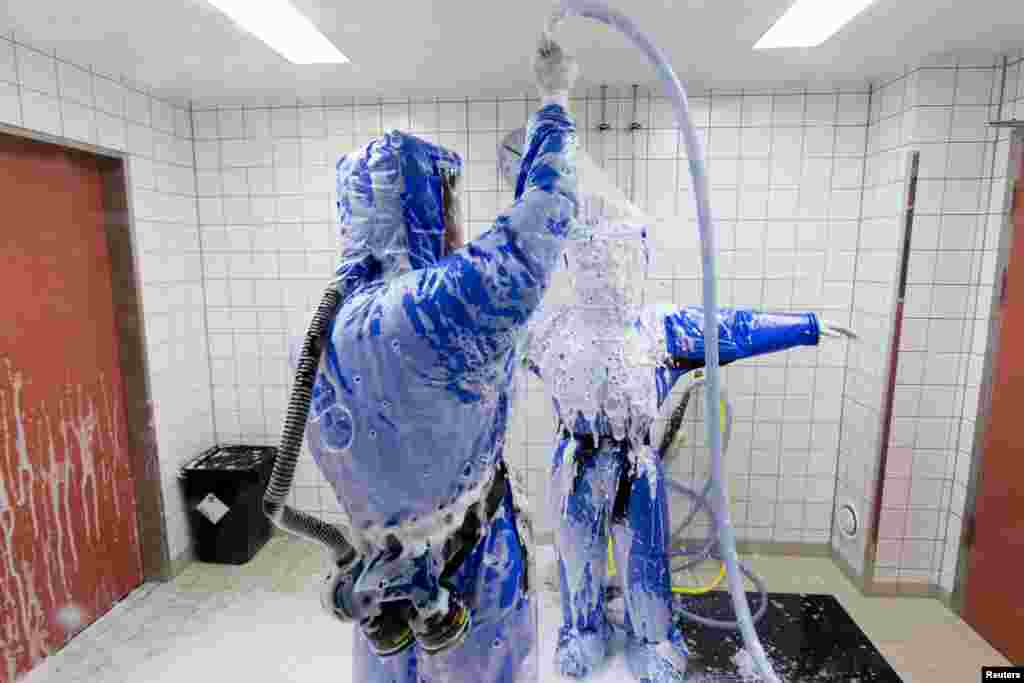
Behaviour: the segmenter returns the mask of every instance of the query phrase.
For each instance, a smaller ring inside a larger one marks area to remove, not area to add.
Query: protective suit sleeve
[[[533,115],[528,130],[528,151],[525,155],[514,204],[496,218],[492,229],[441,260],[437,265],[415,271],[413,279],[402,281],[400,296],[406,322],[392,329],[402,337],[404,324],[412,324],[412,336],[428,340],[432,353],[442,358],[449,382],[493,362],[513,347],[519,330],[538,307],[557,264],[564,239],[571,226],[576,211],[575,126],[564,108],[550,104]]]
[[[812,313],[767,313],[744,309],[722,308],[719,315],[720,360],[724,363],[801,346],[816,346],[820,337],[820,326],[816,315]],[[705,351],[704,342],[705,317],[703,307],[691,306],[666,314],[664,318],[666,341],[666,350],[670,359],[681,364],[697,361],[703,365]]]
[[[719,310],[719,337],[720,363],[724,366],[737,360],[800,346],[815,346],[819,343],[821,328],[816,315],[812,313],[763,313],[747,309],[734,309],[724,308]],[[705,361],[704,333],[705,319],[702,306],[694,306],[676,309],[669,305],[656,305],[646,309],[642,318],[648,325],[661,326],[659,331],[664,335],[666,362],[658,366],[655,373],[658,406],[666,399],[675,383],[684,375],[693,370],[704,367]]]

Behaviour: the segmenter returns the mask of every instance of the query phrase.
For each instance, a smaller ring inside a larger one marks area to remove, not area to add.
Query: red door
[[[1014,664],[1024,664],[1024,590],[1019,582],[1024,564],[1024,436],[1018,423],[1024,403],[1024,315],[1024,147],[1018,134],[1012,152],[1016,171],[1012,210],[1011,247],[1006,268],[1005,293],[998,313],[999,327],[998,353],[993,368],[991,407],[978,481],[974,544],[970,550],[963,618]]]
[[[0,194],[3,210],[0,238],[0,513],[0,682],[12,681],[105,612],[142,581],[134,487],[129,467],[123,391],[116,338],[110,262],[106,243],[103,178],[96,160],[88,155],[0,134]]]

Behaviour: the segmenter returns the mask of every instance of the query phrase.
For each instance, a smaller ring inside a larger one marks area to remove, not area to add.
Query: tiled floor
[[[284,536],[275,536],[253,561],[241,568],[194,563],[170,584],[146,584],[25,678],[23,683],[119,683],[235,680],[247,683],[316,682],[336,683],[350,681],[352,628],[339,625],[321,612],[316,592],[322,568],[319,548]],[[1007,661],[937,600],[902,598],[864,598],[828,559],[820,558],[766,556],[749,558],[774,592],[833,593],[907,683],[977,681],[982,665],[1006,665]],[[557,594],[546,590],[542,596],[540,679],[546,683],[562,680],[552,671],[552,649],[559,616]],[[619,653],[607,666],[589,679],[593,683],[631,680]],[[544,547],[539,567],[545,573],[553,555]]]

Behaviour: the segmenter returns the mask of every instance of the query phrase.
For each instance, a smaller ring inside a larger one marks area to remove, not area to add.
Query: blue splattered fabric
[[[344,245],[336,274],[343,300],[321,361],[307,431],[310,450],[370,555],[383,556],[389,530],[425,528],[419,542],[405,544],[400,557],[387,559],[389,591],[399,591],[414,567],[433,566],[435,575],[414,590],[430,592],[443,565],[440,555],[447,507],[483,489],[502,457],[515,377],[515,348],[530,317],[541,301],[576,212],[575,127],[564,108],[550,104],[536,113],[529,123],[527,161],[523,164],[515,203],[497,217],[492,228],[462,248],[445,255],[443,189],[446,175],[459,175],[463,162],[456,154],[411,135],[394,130],[341,159],[337,165],[339,221]],[[414,649],[383,660],[371,654],[360,634],[354,680],[407,683],[413,681],[505,683],[533,680],[536,675],[536,605],[520,580],[527,567],[524,512],[510,493],[486,532],[486,537],[451,580],[458,592],[471,596],[474,627],[464,644],[431,658]]]
[[[556,539],[563,618],[555,655],[556,668],[566,676],[588,676],[606,656],[611,633],[605,613],[608,535],[612,534],[620,575],[615,582],[623,588],[628,660],[635,677],[645,683],[672,683],[683,679],[688,651],[672,616],[668,505],[664,471],[658,454],[646,443],[650,422],[640,411],[630,413],[630,420],[641,419],[641,430],[629,429],[632,443],[619,437],[603,407],[594,414],[553,397],[555,410],[563,428],[552,455],[551,504],[558,526]],[[651,355],[650,363],[627,364],[637,376],[634,383],[623,377],[617,379],[623,392],[643,397],[654,386],[659,407],[680,377],[704,364],[705,314],[700,306],[677,308],[668,303],[644,306],[631,328],[645,332],[643,350]],[[719,344],[721,363],[819,343],[820,325],[813,313],[767,313],[744,309],[719,310]],[[586,325],[586,315],[570,316],[584,354],[592,343],[620,341],[607,330]],[[552,367],[542,366],[530,357],[531,367],[550,390]],[[547,321],[567,322],[568,310],[551,314]],[[593,353],[586,359],[588,367],[601,367],[601,356]],[[617,395],[608,387],[599,392],[605,401]],[[604,384],[610,384],[616,372],[601,373]],[[536,336],[526,352],[541,350]],[[556,358],[550,365],[558,365],[557,355],[538,353],[539,357]]]
[[[718,319],[720,363],[724,365],[735,361],[803,346],[817,346],[820,340],[820,324],[815,313],[765,312],[739,308],[720,308]],[[657,370],[658,403],[663,402],[677,380],[695,366],[702,367],[705,355],[704,336],[705,317],[703,306],[692,306],[676,309],[670,305],[661,304],[653,307],[653,315],[662,321],[665,328],[666,354],[678,367],[660,366]]]

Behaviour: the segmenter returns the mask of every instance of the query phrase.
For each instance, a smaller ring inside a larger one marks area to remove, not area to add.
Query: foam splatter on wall
[[[120,387],[102,375],[91,384],[38,385],[7,361],[0,368],[0,654],[0,681],[10,682],[56,650],[142,581],[133,484],[126,450]]]

